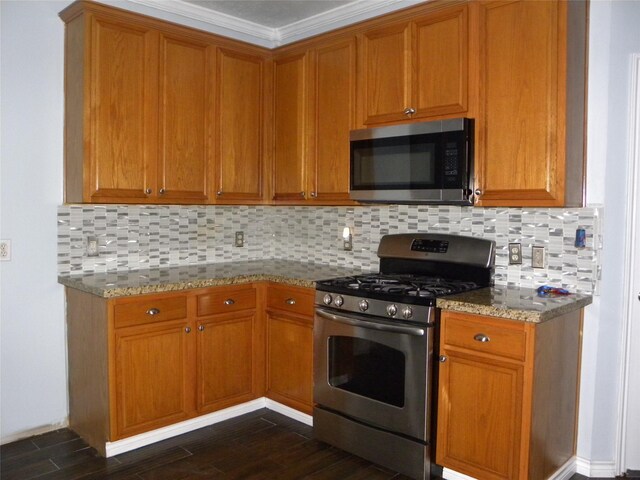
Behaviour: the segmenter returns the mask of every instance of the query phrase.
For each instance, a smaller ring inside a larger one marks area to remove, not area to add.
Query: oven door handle
[[[425,336],[425,328],[407,326],[388,323],[378,320],[374,321],[364,320],[360,320],[354,317],[348,317],[335,314],[319,308],[316,310],[316,314],[320,317],[329,320],[350,325],[374,330],[419,336]]]

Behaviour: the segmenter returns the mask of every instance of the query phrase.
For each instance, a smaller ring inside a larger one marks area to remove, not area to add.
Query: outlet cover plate
[[[1,241],[0,239],[0,261],[10,261],[11,259],[11,240],[6,239],[2,239]]]
[[[521,243],[509,243],[508,247],[509,259],[509,265],[522,264],[522,252]]]
[[[236,231],[235,234],[235,241],[234,243],[235,247],[243,247],[244,245],[244,232],[242,231]]]
[[[545,268],[545,247],[541,246],[532,246],[532,268]]]

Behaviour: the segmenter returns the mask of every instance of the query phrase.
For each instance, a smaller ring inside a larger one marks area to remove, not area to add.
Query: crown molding
[[[275,46],[285,45],[309,37],[387,13],[429,1],[429,0],[360,0],[337,8],[276,29]]]
[[[201,22],[209,26],[208,31],[225,35],[240,40],[271,48],[274,48],[276,33],[275,29],[219,12],[215,12],[206,8],[179,0],[127,0],[128,3],[141,5],[156,10]],[[181,23],[178,18],[173,21]]]
[[[272,28],[212,10],[180,0],[125,0],[130,7],[137,5],[147,8],[144,13],[153,15],[153,11],[162,12],[171,16],[170,21],[187,25],[255,44],[263,47],[274,48],[386,13],[415,5],[430,0],[360,0],[279,28]],[[108,4],[110,0],[98,0]],[[185,20],[197,21],[197,25]]]

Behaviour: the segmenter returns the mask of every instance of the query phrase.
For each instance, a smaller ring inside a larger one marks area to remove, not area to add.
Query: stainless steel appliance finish
[[[433,379],[439,313],[435,306],[435,299],[440,296],[490,285],[495,253],[495,242],[474,238],[437,234],[403,234],[383,236],[379,246],[380,273],[333,279],[317,282],[314,334],[314,434],[316,438],[420,480],[430,478],[434,415],[433,411],[435,386]]]
[[[471,205],[473,201],[473,120],[464,118],[451,119],[368,129],[355,130],[350,133],[350,197],[361,202],[450,204]]]

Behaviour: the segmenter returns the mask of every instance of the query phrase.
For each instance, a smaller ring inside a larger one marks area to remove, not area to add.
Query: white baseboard
[[[468,476],[464,474],[455,471],[447,468],[443,468],[443,472],[442,477],[446,480],[476,480],[475,477]]]
[[[110,457],[154,443],[232,418],[266,407],[265,398],[263,397],[258,399],[195,418],[130,437],[118,441],[106,443],[106,457]]]
[[[554,474],[547,479],[549,480],[568,480],[576,471],[576,464],[577,462],[576,457],[573,457],[568,461]],[[447,468],[443,468],[443,478],[446,480],[477,480],[474,478]]]
[[[201,428],[251,412],[265,407],[308,425],[313,425],[312,417],[275,401],[263,397],[258,399],[195,418],[130,437],[118,441],[106,443],[106,458],[123,453]]]
[[[313,426],[313,417],[309,415],[303,413],[292,408],[267,398],[266,401],[266,408],[282,414],[293,419],[310,426]]]
[[[576,472],[577,468],[577,457],[573,456],[561,467],[560,467],[556,473],[550,476],[548,480],[567,480],[571,478]]]
[[[60,429],[65,428],[69,426],[68,417],[55,423],[49,425],[38,427],[31,429],[8,435],[2,438],[0,442],[2,445],[20,440],[34,436],[39,435]]]
[[[612,478],[617,476],[615,461],[591,461],[581,457],[577,457],[577,468],[576,473],[593,478]]]

